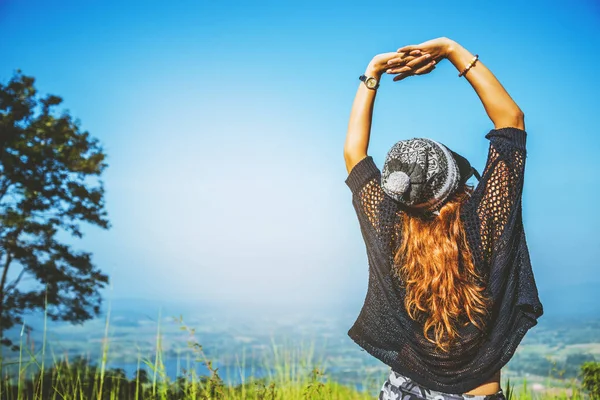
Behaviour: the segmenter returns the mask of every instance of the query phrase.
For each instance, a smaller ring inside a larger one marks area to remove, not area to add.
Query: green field
[[[169,378],[163,361],[165,356],[163,344],[165,335],[157,325],[153,353],[145,357],[140,355],[137,359],[137,372],[130,377],[121,369],[108,369],[112,341],[107,317],[103,339],[95,343],[101,355],[97,360],[81,357],[69,358],[69,354],[60,351],[47,344],[46,335],[38,349],[28,343],[26,335],[21,335],[18,355],[0,359],[3,378],[0,387],[0,400],[41,399],[242,399],[375,399],[387,373],[379,368],[365,369],[360,382],[362,390],[357,390],[355,385],[342,384],[330,378],[328,371],[328,360],[315,360],[314,347],[282,346],[272,342],[269,356],[262,361],[264,370],[270,373],[258,379],[251,373],[242,377],[242,384],[230,385],[225,383],[218,369],[195,338],[196,332],[179,320],[179,330],[189,352],[181,353],[180,368],[181,374],[175,379]],[[586,399],[590,398],[581,390],[581,383],[577,378],[567,379],[557,377],[557,371],[550,371],[547,377],[535,376],[516,380],[503,371],[502,387],[508,399]],[[597,354],[598,344],[566,346],[559,351],[554,347],[532,345],[520,350],[518,356],[523,357],[540,354],[555,354],[561,357],[579,353],[582,349]],[[239,371],[248,371],[243,358],[238,360]],[[209,373],[200,375],[196,372],[196,365],[202,365]]]

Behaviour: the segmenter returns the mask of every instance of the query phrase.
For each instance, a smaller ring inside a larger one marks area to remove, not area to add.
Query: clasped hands
[[[399,81],[409,76],[426,74],[434,70],[436,66],[443,58],[447,57],[450,51],[452,42],[448,39],[444,37],[427,41],[417,45],[410,45],[399,48],[396,52],[391,52],[379,54],[374,57],[368,65],[367,72],[375,76],[379,79],[384,73],[397,75],[393,79],[393,81]]]

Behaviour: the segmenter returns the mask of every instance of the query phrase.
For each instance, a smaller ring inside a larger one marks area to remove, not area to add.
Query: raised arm
[[[524,130],[524,114],[492,72],[488,69],[482,61],[478,60],[474,66],[464,75],[476,92],[482,102],[485,109],[488,115],[494,124],[496,130],[505,127],[515,127]],[[466,49],[456,42],[446,38],[448,45],[448,60],[461,72],[474,56]]]
[[[495,128],[513,127],[525,130],[523,112],[510,96],[503,86],[482,61],[478,60],[475,64],[464,76],[475,90]],[[429,53],[437,60],[447,58],[456,68],[461,73],[475,56],[458,43],[450,39],[442,37],[416,45],[405,46],[397,50],[401,53],[417,50]],[[393,66],[391,73],[401,73],[410,70],[406,68],[397,68],[400,56],[389,61],[390,66]],[[393,80],[402,79],[401,75]]]
[[[364,82],[360,82],[355,96],[350,115],[347,133],[344,148],[344,157],[348,174],[356,164],[367,156],[372,120],[373,110],[377,89],[368,89]],[[374,77],[379,83],[382,75],[388,67],[387,61],[396,57],[398,66],[407,66],[415,71],[410,74],[415,75],[427,73],[435,68],[435,63],[432,63],[429,55],[418,56],[418,52],[413,52],[415,55],[393,52],[379,54],[375,56],[368,65],[364,73],[368,77]]]
[[[381,172],[372,159],[367,153],[369,142],[374,101],[377,89],[368,89],[364,82],[360,82],[352,107],[344,149],[344,156],[348,173],[346,182],[352,193],[352,202],[356,211],[359,223],[365,243],[374,245],[369,248],[379,248],[384,254],[389,255],[395,239],[395,231],[394,226],[396,215],[397,205],[391,197],[385,196],[380,184]],[[366,68],[365,75],[379,80],[387,68],[387,61],[392,58],[400,58],[398,65],[405,66],[409,65],[414,71],[411,75],[423,74],[435,69],[430,56],[419,56],[417,51],[412,55],[390,52],[375,56]]]
[[[353,102],[349,120],[346,138],[344,145],[344,158],[348,174],[358,162],[367,156],[367,152],[369,144],[373,110],[377,89],[370,89],[364,84],[360,82]],[[370,63],[366,69],[364,74],[368,77],[373,77],[379,82],[381,78],[382,71]]]

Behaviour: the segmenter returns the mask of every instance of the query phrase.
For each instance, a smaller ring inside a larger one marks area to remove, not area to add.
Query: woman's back
[[[365,302],[357,319],[348,333],[355,342],[374,356],[391,366],[393,370],[433,389],[445,392],[463,392],[492,379],[500,368],[508,362],[525,334],[543,313],[531,268],[521,220],[521,198],[526,150],[526,131],[510,127],[491,130],[486,136],[490,141],[487,161],[479,182],[469,199],[462,205],[460,213],[473,262],[485,285],[483,294],[491,299],[488,326],[482,331],[472,324],[456,327],[460,339],[448,354],[442,351],[423,334],[423,321],[412,320],[405,307],[408,286],[394,272],[394,251],[405,238],[397,235],[402,232],[403,208],[384,192],[381,183],[381,172],[369,155],[356,164],[345,181],[353,193],[352,199],[366,247],[369,264],[369,283]]]

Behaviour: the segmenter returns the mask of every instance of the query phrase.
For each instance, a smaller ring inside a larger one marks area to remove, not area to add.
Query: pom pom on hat
[[[387,179],[387,183],[386,185],[388,190],[394,193],[399,196],[402,196],[408,189],[410,185],[410,177],[405,172],[401,171],[395,171],[390,174]]]

